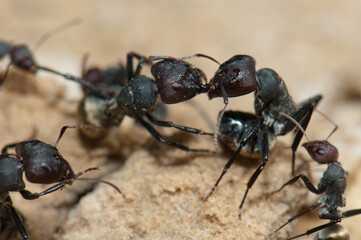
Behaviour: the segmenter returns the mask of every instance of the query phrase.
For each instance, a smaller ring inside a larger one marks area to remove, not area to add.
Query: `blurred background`
[[[81,75],[81,62],[84,54],[89,54],[87,65],[105,67],[125,62],[127,53],[133,51],[147,56],[156,55],[167,55],[177,57],[187,56],[196,53],[203,53],[211,56],[222,62],[237,54],[248,54],[256,59],[257,69],[267,67],[275,69],[285,81],[294,100],[298,102],[316,94],[322,94],[324,98],[318,108],[340,127],[330,140],[339,150],[341,164],[349,172],[346,209],[361,208],[361,147],[361,57],[361,2],[354,0],[346,1],[320,0],[288,1],[284,0],[268,1],[263,0],[251,1],[226,0],[222,1],[196,0],[171,1],[161,0],[145,1],[106,0],[100,1],[55,1],[35,0],[31,1],[11,0],[2,0],[0,11],[0,38],[15,43],[24,43],[32,47],[44,33],[61,24],[76,18],[81,19],[81,23],[53,36],[34,52],[38,63],[61,71]],[[307,131],[311,139],[325,139],[334,126],[315,112]],[[223,105],[222,99],[214,99],[211,105],[205,96],[198,96],[197,101],[214,120]],[[230,99],[229,109],[244,111],[253,111],[253,95]],[[81,99],[81,92],[76,84],[67,83],[59,79],[57,86],[65,85],[66,91],[65,98],[71,101]],[[300,233],[321,223],[315,214],[298,220],[296,233]],[[358,225],[361,215],[342,221],[349,230],[353,239],[361,239],[361,230]],[[203,69],[210,80],[218,65],[205,59],[192,59],[191,62]],[[311,163],[310,167],[314,173],[313,181],[316,185],[325,167]],[[179,122],[203,128],[186,116],[182,118]],[[50,75],[40,72],[37,76],[40,80]],[[289,138],[282,139],[287,146],[292,145]],[[306,151],[300,150],[300,156],[307,159]],[[1,71],[6,67],[7,60],[2,60]],[[316,198],[311,198],[307,200],[311,205]]]

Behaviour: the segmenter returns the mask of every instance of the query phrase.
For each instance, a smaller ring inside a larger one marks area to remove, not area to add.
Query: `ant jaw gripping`
[[[323,140],[324,141],[314,141],[306,143],[305,143],[301,146],[305,147],[312,159],[321,164],[324,164],[333,162],[337,162],[339,154],[337,148],[335,147],[327,141]]]

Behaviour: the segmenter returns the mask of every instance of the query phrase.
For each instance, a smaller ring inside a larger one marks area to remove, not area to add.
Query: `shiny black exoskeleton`
[[[346,197],[344,193],[346,188],[346,180],[347,174],[338,161],[337,163],[338,155],[337,148],[330,144],[327,140],[323,141],[314,141],[303,144],[313,160],[320,164],[327,164],[327,168],[319,181],[317,189],[312,183],[307,176],[301,174],[293,178],[284,184],[277,192],[281,191],[285,187],[295,182],[299,179],[303,181],[308,190],[315,194],[325,194],[317,203],[309,207],[306,211],[302,212],[291,218],[273,233],[274,234],[291,222],[303,215],[319,207],[319,219],[328,219],[330,222],[313,228],[301,234],[288,239],[293,239],[320,231],[317,235],[315,239],[327,239],[340,240],[349,238],[348,234],[343,227],[332,227],[344,218],[345,218],[361,214],[361,209],[355,209],[343,212],[338,209],[346,205]]]
[[[162,121],[151,115],[156,107],[159,94],[169,91],[163,88],[159,82],[140,74],[141,69],[144,64],[152,64],[148,59],[135,53],[129,53],[127,57],[127,63],[126,68],[127,78],[121,82],[126,84],[120,87],[114,97],[108,99],[95,97],[91,94],[87,94],[80,106],[80,114],[82,123],[90,123],[108,129],[113,126],[119,126],[124,116],[128,116],[138,121],[142,126],[146,128],[149,133],[159,141],[166,144],[180,149],[185,151],[204,152],[210,152],[206,150],[191,149],[183,145],[166,140],[152,125],[164,127],[173,127],[185,131],[198,134],[213,135],[196,129],[184,126],[178,125],[168,121]],[[95,138],[103,137],[107,132],[98,132],[96,133],[88,133],[87,136]],[[181,94],[169,94],[174,97],[170,101],[174,103],[185,98],[180,96]],[[182,71],[186,76],[189,71],[193,71],[192,65],[186,64],[186,68]],[[133,68],[133,59],[138,59],[138,64],[135,70]],[[186,84],[193,80],[189,78],[185,78],[182,82]],[[178,67],[182,67],[185,65],[172,65],[179,71]],[[171,73],[181,74],[172,68]]]
[[[73,171],[70,165],[57,150],[56,146],[65,132],[67,128],[77,128],[77,126],[64,126],[61,131],[55,146],[50,145],[38,140],[34,140],[6,145],[2,150],[0,157],[0,199],[1,203],[0,208],[0,240],[9,239],[16,235],[16,227],[23,239],[29,239],[29,235],[26,231],[21,217],[14,207],[8,192],[19,192],[23,198],[30,200],[35,199],[63,188],[67,185],[71,185],[75,180],[88,171],[97,170],[97,168],[89,168],[76,174]],[[23,178],[23,172],[29,182],[41,184],[49,184],[58,183],[40,193],[33,193],[27,190]],[[86,179],[105,183],[111,186],[121,193],[119,189],[111,183],[97,179]],[[8,153],[8,148],[15,148],[15,153]]]
[[[262,164],[258,167],[249,180],[243,198],[239,207],[239,216],[241,216],[241,210],[249,190],[253,185],[263,170],[267,163],[269,158],[269,152],[272,148],[274,144],[276,136],[284,136],[295,128],[295,124],[286,117],[288,116],[300,123],[303,128],[307,127],[314,108],[322,98],[320,95],[308,99],[301,103],[296,105],[288,92],[284,82],[280,76],[272,69],[265,68],[257,71],[255,76],[257,80],[257,89],[255,92],[255,114],[227,111],[221,119],[219,130],[219,139],[234,150],[234,154],[226,164],[220,176],[212,189],[205,199],[208,199],[213,192],[224,175],[241,152],[246,152],[249,157],[257,158],[262,157]],[[297,131],[292,146],[293,153],[295,152],[303,135],[301,131]],[[294,172],[294,157],[292,163],[292,172]]]

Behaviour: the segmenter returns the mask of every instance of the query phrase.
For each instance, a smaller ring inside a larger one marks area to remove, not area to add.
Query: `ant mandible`
[[[37,64],[32,53],[28,47],[28,46],[21,44],[14,44],[8,43],[4,41],[0,41],[0,61],[4,56],[9,55],[10,61],[6,69],[1,83],[0,88],[2,88],[5,83],[9,70],[12,65],[27,72],[34,74],[39,70],[49,72],[62,77],[68,80],[74,81],[90,89],[95,93],[102,97],[107,98],[108,96],[104,95],[101,91],[88,81],[71,75],[72,74],[64,74],[50,68]],[[42,36],[35,46],[39,46],[39,44],[43,42],[53,34],[63,30],[75,24],[79,23],[80,19],[76,19],[61,25],[50,31]]]
[[[59,152],[56,147],[65,132],[69,128],[95,127],[93,126],[64,126],[61,130],[58,138],[54,146],[50,145],[38,140],[32,140],[6,145],[2,150],[0,157],[0,197],[1,203],[0,210],[1,226],[6,226],[12,229],[1,229],[0,236],[4,236],[6,240],[14,235],[16,226],[20,234],[24,240],[30,238],[25,228],[21,217],[13,205],[12,201],[9,194],[10,191],[19,192],[24,199],[32,200],[53,192],[63,188],[67,185],[71,185],[74,180],[86,180],[100,182],[110,185],[121,195],[121,191],[112,183],[100,179],[86,178],[78,178],[85,173],[99,168],[89,168],[75,174],[70,165]],[[39,193],[33,193],[25,189],[25,184],[23,180],[23,172],[29,182],[41,184],[49,184],[58,183],[53,186]],[[15,148],[15,153],[8,153],[8,148]]]
[[[248,157],[255,158],[262,157],[262,164],[258,167],[249,180],[239,208],[239,217],[241,217],[241,210],[249,191],[263,170],[267,163],[269,158],[269,151],[273,148],[276,137],[285,135],[295,128],[295,124],[284,116],[292,116],[305,129],[310,121],[314,108],[323,97],[320,95],[314,96],[296,105],[289,94],[285,84],[281,77],[273,70],[268,68],[264,68],[256,71],[257,89],[255,93],[255,108],[256,114],[242,112],[226,111],[221,119],[219,131],[220,131],[219,139],[223,142],[235,152],[226,164],[220,176],[207,196],[205,200],[209,198],[215,190],[224,175],[238,157],[240,153],[247,153]],[[297,149],[303,135],[301,131],[297,130],[292,146],[293,157],[292,164],[292,173],[294,173],[294,154]]]
[[[291,179],[287,182],[279,189],[271,193],[272,194],[279,192],[285,187],[296,182],[301,178],[308,190],[317,195],[325,193],[325,196],[324,196],[306,210],[298,214],[291,218],[267,238],[271,237],[288,224],[307,213],[319,207],[319,219],[328,219],[330,222],[313,228],[302,234],[289,238],[289,239],[294,239],[317,232],[315,239],[319,240],[324,239],[342,240],[349,239],[349,233],[340,225],[335,225],[345,218],[361,214],[361,209],[354,209],[343,212],[337,209],[346,206],[346,197],[344,193],[346,188],[346,182],[347,172],[342,168],[341,164],[337,161],[339,156],[337,148],[326,140],[318,141],[310,141],[301,126],[297,125],[306,137],[308,141],[302,145],[307,151],[313,160],[320,164],[327,164],[327,168],[324,172],[322,177],[319,181],[317,189],[312,183],[308,177],[303,174],[300,174]],[[335,130],[328,136],[330,137]]]

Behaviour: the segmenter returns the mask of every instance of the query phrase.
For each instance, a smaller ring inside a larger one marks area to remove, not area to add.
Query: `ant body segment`
[[[235,151],[235,152],[226,164],[220,176],[206,198],[206,200],[211,196],[222,178],[237,158],[239,154],[245,154],[252,158],[262,157],[262,163],[251,176],[247,184],[247,188],[243,196],[239,209],[239,217],[241,217],[241,210],[249,191],[266,165],[269,159],[269,152],[273,147],[276,137],[285,135],[290,132],[295,128],[295,123],[284,116],[292,116],[296,121],[301,123],[302,127],[306,129],[314,109],[323,96],[320,95],[314,96],[296,105],[288,92],[285,84],[281,77],[272,69],[265,68],[256,71],[257,87],[255,94],[255,110],[256,114],[242,112],[226,111],[221,120],[219,129],[220,133],[218,137],[222,142]],[[292,146],[293,154],[297,149],[302,137],[302,132],[297,130]],[[292,162],[292,173],[294,173],[294,156]]]
[[[61,130],[57,141],[53,146],[38,140],[32,140],[6,145],[2,150],[0,157],[0,196],[1,200],[0,213],[1,226],[8,229],[0,229],[0,239],[8,239],[13,236],[16,228],[17,227],[21,236],[24,240],[29,238],[20,215],[13,205],[8,192],[19,192],[24,199],[31,200],[35,199],[63,188],[67,185],[71,185],[76,180],[86,180],[100,182],[107,184],[114,188],[117,192],[121,194],[119,188],[109,182],[100,179],[84,178],[78,178],[88,171],[98,170],[98,168],[89,168],[80,172],[75,174],[70,165],[59,152],[56,147],[66,130],[66,129],[71,128],[94,127],[95,126],[64,126]],[[49,184],[58,183],[40,193],[33,193],[25,189],[25,184],[23,180],[23,172],[29,182],[41,184]],[[15,153],[8,153],[8,148],[15,148]]]

